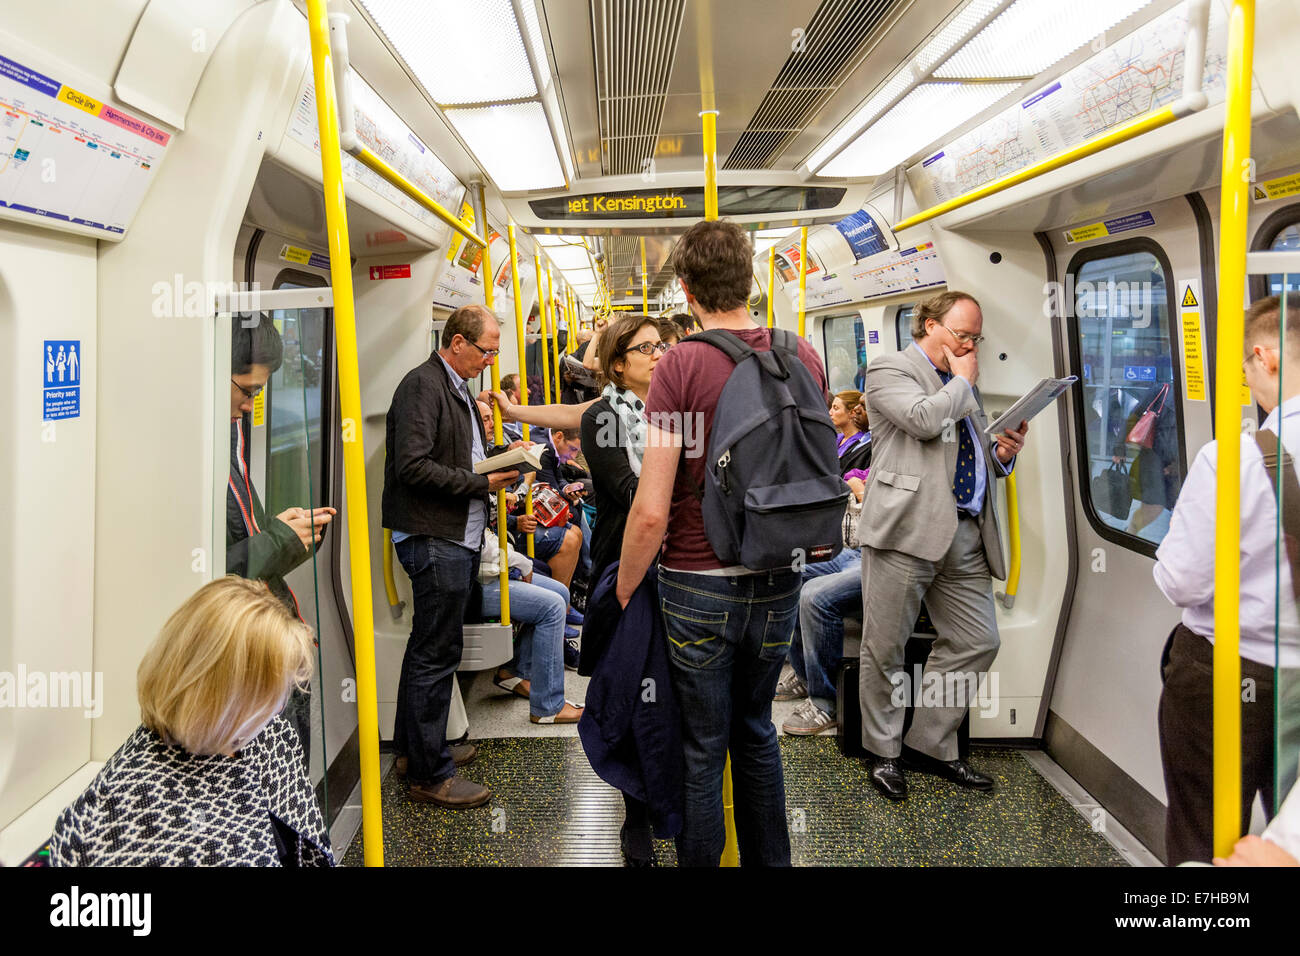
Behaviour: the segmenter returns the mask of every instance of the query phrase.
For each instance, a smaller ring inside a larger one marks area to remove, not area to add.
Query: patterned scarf
[[[626,449],[631,469],[636,476],[640,477],[642,460],[647,439],[648,428],[645,416],[645,406],[641,399],[628,389],[620,388],[611,382],[606,385],[602,392],[602,397],[608,400],[629,440]]]

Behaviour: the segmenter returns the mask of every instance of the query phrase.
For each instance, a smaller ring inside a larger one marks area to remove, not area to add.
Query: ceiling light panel
[[[1060,0],[1018,0],[953,54],[935,73],[935,78],[993,78],[1037,75],[1149,4],[1151,0],[1089,0],[1085,3],[1065,3]]]
[[[912,67],[927,74],[944,56],[971,33],[977,25],[993,13],[1000,4],[1000,0],[972,0],[942,28],[922,49],[912,62]]]
[[[510,0],[419,0],[359,0],[381,31],[437,103],[447,105],[520,99],[536,96],[538,92]],[[464,51],[463,55],[448,56],[448,48]]]
[[[560,269],[566,271],[577,269],[590,270],[590,261],[586,247],[579,245],[548,246],[545,251],[548,258]]]
[[[876,122],[860,134],[857,139],[819,171],[819,175],[834,177],[855,177],[881,175],[1020,87],[1017,83],[964,84],[931,82],[920,85]]]
[[[445,115],[502,192],[558,188],[566,185],[542,105],[537,102],[498,105],[472,109],[446,109]]]

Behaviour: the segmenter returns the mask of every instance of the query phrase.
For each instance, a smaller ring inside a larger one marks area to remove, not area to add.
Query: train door
[[[319,645],[310,701],[310,772],[329,820],[336,813],[346,792],[342,777],[327,787],[327,772],[351,740],[356,723],[354,696],[346,692],[355,675],[339,573],[338,549],[342,546],[342,489],[335,469],[336,399],[332,309],[299,304],[289,308],[273,301],[261,310],[274,326],[282,346],[282,359],[241,424],[247,480],[262,501],[266,523],[290,509],[339,508],[339,521],[323,534],[320,547],[284,575],[301,618],[313,627]],[[236,270],[251,287],[277,292],[323,288],[328,286],[328,268],[320,252],[305,248],[305,242],[245,225],[237,245]]]
[[[1078,579],[1052,697],[1047,739],[1054,757],[1150,847],[1158,845],[1163,829],[1163,788],[1157,727],[1161,650],[1180,613],[1157,591],[1152,576],[1156,549],[1167,532],[1174,504],[1195,451],[1211,437],[1207,343],[1213,339],[1213,323],[1205,301],[1214,295],[1214,272],[1204,270],[1203,246],[1208,219],[1197,196],[1156,203],[1119,220],[1142,225],[1119,236],[1083,223],[1064,224],[1046,234],[1050,268],[1059,284],[1057,316],[1071,374],[1077,376],[1070,411]],[[1155,427],[1135,430],[1141,420]]]

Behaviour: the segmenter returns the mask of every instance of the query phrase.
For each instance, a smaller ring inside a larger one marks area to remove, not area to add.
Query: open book
[[[546,446],[539,444],[515,448],[477,462],[472,466],[477,474],[486,474],[497,471],[518,470],[522,472],[537,471],[541,466],[541,458]]]
[[[1023,421],[1028,421],[1051,404],[1072,385],[1078,381],[1076,375],[1061,379],[1044,378],[1031,390],[1009,408],[984,430],[986,435],[991,437],[1009,429],[1014,429]]]

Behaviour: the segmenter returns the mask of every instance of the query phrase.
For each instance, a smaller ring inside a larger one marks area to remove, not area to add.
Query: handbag
[[[1112,467],[1093,477],[1091,488],[1094,508],[1125,521],[1129,518],[1133,496],[1131,491],[1129,469],[1125,463],[1112,463]]]
[[[1151,402],[1129,432],[1126,441],[1149,449],[1153,448],[1156,422],[1163,410],[1166,398],[1170,387],[1169,383],[1165,383],[1156,397]],[[1160,404],[1159,410],[1155,408],[1157,400]]]

